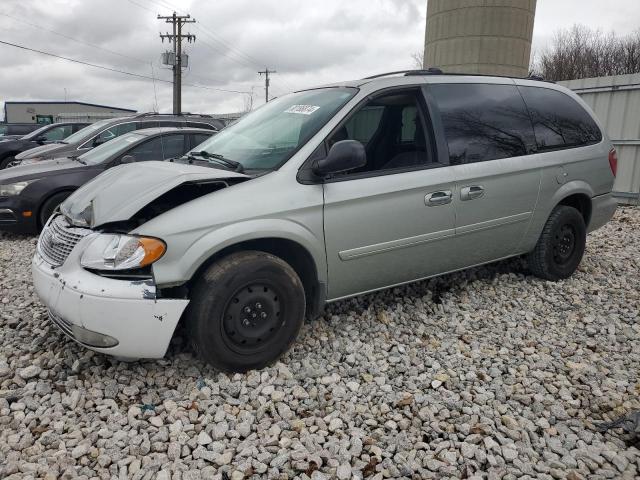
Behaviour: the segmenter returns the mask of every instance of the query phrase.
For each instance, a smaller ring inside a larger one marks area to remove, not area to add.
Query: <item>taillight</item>
[[[617,165],[618,163],[617,152],[615,148],[612,148],[609,153],[609,157],[608,158],[611,170],[614,176],[614,178],[617,174]]]

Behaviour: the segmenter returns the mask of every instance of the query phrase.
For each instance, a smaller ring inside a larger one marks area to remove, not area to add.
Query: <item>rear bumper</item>
[[[588,231],[590,232],[600,228],[610,221],[613,216],[614,215],[618,205],[616,200],[611,193],[600,195],[592,198],[592,207],[591,218],[588,227]]]
[[[36,292],[49,311],[51,321],[59,327],[64,333],[83,346],[102,353],[127,358],[159,358],[163,357],[179,320],[189,301],[181,299],[157,299],[155,286],[152,280],[142,281],[116,280],[93,274],[80,266],[80,254],[87,239],[78,243],[62,266],[53,269],[37,252],[32,261],[33,282]]]

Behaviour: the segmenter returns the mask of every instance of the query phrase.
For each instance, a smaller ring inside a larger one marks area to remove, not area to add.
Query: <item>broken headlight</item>
[[[81,257],[81,263],[83,267],[98,270],[127,270],[139,268],[150,265],[162,257],[166,250],[166,244],[162,241],[155,238],[116,234],[100,234],[88,245]]]

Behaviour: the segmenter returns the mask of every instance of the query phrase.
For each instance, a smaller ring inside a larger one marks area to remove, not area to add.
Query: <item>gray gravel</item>
[[[178,337],[163,361],[123,363],[78,347],[49,324],[31,286],[29,263],[36,241],[31,237],[0,235],[0,478],[130,478],[134,479],[277,478],[505,478],[635,478],[640,470],[640,451],[617,430],[603,435],[594,426],[640,407],[640,328],[638,317],[640,294],[640,209],[619,209],[614,222],[589,237],[587,255],[578,273],[568,281],[556,284],[529,277],[518,259],[331,305],[324,317],[306,324],[294,349],[273,367],[243,375],[225,375],[196,360]]]

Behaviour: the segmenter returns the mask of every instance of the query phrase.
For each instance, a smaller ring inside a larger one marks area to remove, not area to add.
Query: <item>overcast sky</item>
[[[116,69],[166,80],[171,80],[171,72],[160,64],[160,53],[169,46],[161,43],[158,34],[169,26],[156,19],[157,14],[168,15],[174,8],[181,12],[189,12],[198,22],[185,29],[197,35],[195,44],[185,46],[190,58],[190,65],[184,74],[184,83],[209,87],[183,86],[183,111],[215,113],[243,110],[250,95],[212,89],[253,92],[254,106],[264,102],[264,83],[256,72],[267,67],[279,71],[272,78],[272,91],[275,96],[296,89],[388,71],[413,67],[412,54],[423,49],[426,0],[323,0],[319,2],[299,0],[3,0],[0,15],[0,40]],[[142,79],[85,66],[0,44],[0,103],[6,100],[59,100],[66,99],[151,111],[157,103],[161,112],[171,111],[171,84]],[[640,0],[538,0],[534,37],[534,51],[545,48],[555,31],[577,23],[625,35],[640,28]]]

